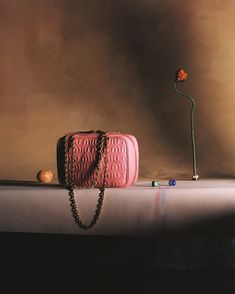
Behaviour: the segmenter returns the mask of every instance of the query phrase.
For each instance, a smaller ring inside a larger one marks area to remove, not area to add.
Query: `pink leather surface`
[[[152,188],[150,182],[139,182],[127,188],[107,188],[105,192],[104,204],[100,218],[98,222],[91,230],[83,231],[76,225],[71,215],[68,193],[64,188],[49,186],[51,185],[28,186],[0,185],[0,231],[75,234],[130,236],[142,235],[157,234],[160,229],[173,228],[192,224],[196,222],[233,214],[235,216],[235,180],[201,180],[199,181],[177,181],[177,186],[173,187],[165,186],[158,188]],[[98,193],[98,189],[80,189],[75,191],[75,196],[79,211],[85,223],[90,221],[93,216],[97,201]]]
[[[138,179],[139,157],[138,143],[135,137],[131,135],[112,133],[107,133],[108,143],[108,159],[107,168],[106,187],[126,187],[135,183]],[[82,133],[74,135],[75,153],[74,151],[74,157],[76,162],[75,169],[75,181],[78,186],[91,186],[94,181],[94,175],[87,177],[87,172],[96,158],[96,149],[98,134],[93,134]],[[104,155],[101,160],[100,171],[97,183],[97,186],[102,186],[104,170]],[[58,166],[59,183],[64,184],[64,178],[63,173],[64,167],[63,163]],[[59,143],[58,146],[58,153],[60,153],[64,145]],[[72,150],[70,147],[69,154],[69,161],[72,162]],[[70,170],[72,170],[72,166],[70,163]]]

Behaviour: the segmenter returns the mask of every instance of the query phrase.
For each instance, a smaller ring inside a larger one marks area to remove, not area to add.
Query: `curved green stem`
[[[191,101],[192,105],[190,114],[191,132],[192,147],[193,159],[193,172],[194,176],[197,176],[196,159],[196,152],[195,137],[194,133],[195,133],[194,123],[194,119],[195,103],[194,99],[191,96],[187,95],[181,91],[177,89],[176,84],[177,84],[175,81],[174,86],[174,90],[179,94],[187,98]]]

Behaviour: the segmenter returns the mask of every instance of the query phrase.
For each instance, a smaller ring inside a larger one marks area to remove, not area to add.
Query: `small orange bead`
[[[39,182],[45,183],[49,183],[51,182],[53,178],[53,174],[51,170],[40,170],[37,174],[37,178]]]

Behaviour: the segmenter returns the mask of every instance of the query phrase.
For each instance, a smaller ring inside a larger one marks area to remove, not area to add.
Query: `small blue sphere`
[[[171,186],[175,186],[176,184],[176,180],[172,179],[168,181],[169,185]]]

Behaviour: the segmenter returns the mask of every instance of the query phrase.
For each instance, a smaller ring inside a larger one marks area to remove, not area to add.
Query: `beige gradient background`
[[[0,150],[1,158],[0,179],[13,179],[34,180],[38,169],[52,169],[55,175],[54,181],[57,181],[56,164],[56,143],[59,138],[69,131],[97,129],[107,130],[112,129],[135,135],[139,143],[140,155],[139,179],[165,178],[192,179],[192,162],[189,118],[190,104],[187,99],[176,94],[172,88],[176,70],[182,66],[189,74],[188,81],[179,85],[182,90],[194,97],[196,104],[195,118],[198,172],[201,178],[214,177],[235,177],[235,16],[235,1],[231,0],[164,0],[87,1],[77,0],[0,0]]]

